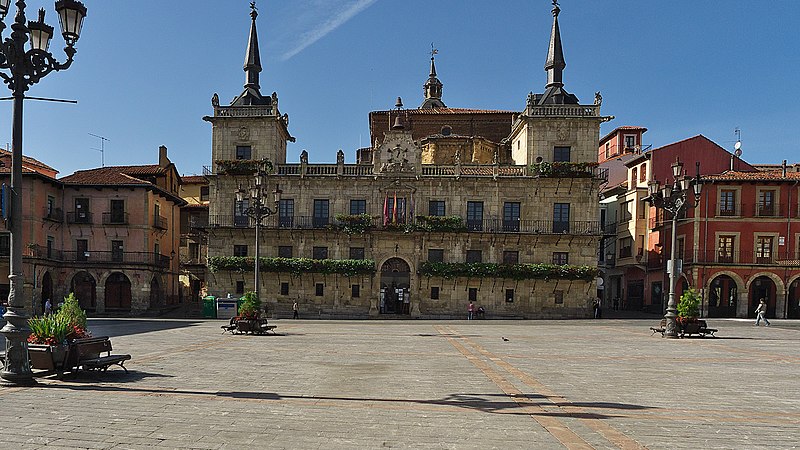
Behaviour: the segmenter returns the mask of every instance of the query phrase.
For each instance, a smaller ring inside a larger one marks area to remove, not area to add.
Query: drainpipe
[[[791,200],[791,194],[793,190],[796,190],[800,181],[795,181],[787,196],[787,232],[785,245],[788,261],[789,251],[789,246],[792,245],[791,241],[791,213],[792,209]],[[789,277],[789,270],[787,265],[784,270],[785,297],[784,314],[784,318],[788,318],[790,285],[788,285]],[[783,162],[783,176],[786,177],[786,159]],[[798,208],[798,212],[800,213],[800,208]]]

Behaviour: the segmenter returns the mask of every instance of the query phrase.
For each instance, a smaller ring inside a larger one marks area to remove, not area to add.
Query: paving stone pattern
[[[773,320],[773,327],[756,327],[744,320],[710,320],[709,326],[720,328],[720,338],[670,340],[650,335],[651,320],[542,321],[277,321],[279,336],[237,336],[220,333],[221,321],[143,320],[91,320],[95,335],[110,334],[116,351],[133,355],[128,376],[115,368],[99,378],[84,374],[64,381],[48,378],[33,388],[0,388],[0,448],[277,448],[320,449],[407,448],[442,449],[549,449],[553,448],[690,449],[796,448],[800,439],[800,322]]]

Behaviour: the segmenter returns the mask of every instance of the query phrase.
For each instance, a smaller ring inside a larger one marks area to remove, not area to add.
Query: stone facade
[[[304,151],[299,164],[285,164],[285,145],[291,137],[276,106],[238,106],[235,101],[229,106],[214,105],[212,149],[213,166],[207,169],[210,192],[208,235],[208,261],[251,261],[255,253],[254,220],[243,212],[250,203],[238,203],[233,192],[252,183],[252,171],[238,170],[265,157],[275,164],[268,185],[278,185],[283,194],[275,213],[260,223],[259,253],[262,258],[296,258],[374,261],[374,273],[347,276],[339,273],[297,272],[262,272],[259,286],[255,286],[252,268],[214,270],[208,277],[208,292],[216,296],[237,295],[256,289],[274,315],[289,315],[293,301],[299,302],[302,315],[318,317],[370,317],[393,314],[432,318],[464,317],[470,300],[493,317],[547,318],[589,318],[596,291],[597,250],[602,232],[598,219],[598,189],[605,176],[591,165],[596,159],[600,122],[599,105],[537,105],[529,101],[523,113],[430,107],[411,110],[378,111],[370,113],[371,148],[360,150],[371,158],[347,165],[340,150],[336,164],[310,164]],[[554,272],[539,276],[467,276],[465,271],[450,275],[433,275],[425,268],[440,263],[460,263],[474,271],[490,263],[510,267],[538,264]],[[544,172],[532,163],[565,162],[561,173]],[[565,266],[579,266],[589,270],[580,277],[555,274]],[[450,228],[429,227],[440,221],[450,221]],[[356,230],[347,227],[356,219],[362,226]],[[237,169],[223,160],[239,159]],[[251,148],[245,159],[239,145]],[[246,86],[254,100],[261,94]]]

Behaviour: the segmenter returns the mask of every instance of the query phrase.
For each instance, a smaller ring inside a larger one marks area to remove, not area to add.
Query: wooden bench
[[[112,347],[109,337],[92,338],[78,339],[74,341],[74,347],[77,354],[77,362],[75,367],[78,369],[103,371],[104,373],[111,365],[117,365],[124,369],[126,373],[128,372],[123,363],[131,359],[131,355],[125,354],[111,355]],[[102,353],[106,353],[105,357]]]
[[[676,323],[678,336],[682,338],[694,334],[696,334],[702,337],[710,336],[715,337],[714,333],[718,332],[718,329],[708,328],[705,320],[698,320],[700,321],[684,324]],[[666,332],[666,318],[662,318],[658,327],[650,327],[652,332],[651,336],[657,333],[661,333],[662,337],[664,337]]]
[[[267,318],[254,319],[243,319],[239,317],[233,317],[230,321],[228,325],[221,325],[223,335],[226,331],[232,334],[264,334],[270,332],[276,333],[273,331],[278,327],[275,325],[269,325]]]

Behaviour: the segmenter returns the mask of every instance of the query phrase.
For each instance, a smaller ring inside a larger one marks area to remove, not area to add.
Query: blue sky
[[[546,77],[543,69],[552,19],[549,0],[466,1],[462,0],[259,0],[258,28],[264,69],[261,75],[262,93],[278,92],[281,112],[290,115],[290,130],[298,140],[288,148],[288,161],[297,162],[301,151],[307,148],[311,162],[334,162],[337,149],[344,149],[347,162],[355,162],[355,148],[368,145],[368,111],[392,108],[398,95],[408,108],[420,106],[423,84],[427,76],[431,42],[438,48],[437,69],[444,86],[443,101],[451,107],[522,110],[528,91],[543,92]],[[735,140],[734,129],[740,127],[745,159],[752,162],[800,162],[800,82],[800,47],[796,32],[800,3],[792,0],[758,1],[717,1],[562,0],[560,22],[566,62],[565,87],[583,102],[592,103],[595,91],[603,91],[603,113],[617,118],[603,126],[603,134],[622,124],[647,126],[644,142],[657,147],[701,133],[730,150]],[[201,119],[212,112],[210,98],[216,91],[224,103],[240,93],[244,81],[243,62],[249,23],[249,0],[83,0],[89,10],[73,68],[49,75],[28,92],[32,96],[79,100],[77,105],[28,101],[25,105],[25,153],[59,169],[61,176],[100,165],[100,140],[88,134],[105,135],[105,165],[150,164],[157,162],[157,147],[164,144],[182,174],[198,174],[211,160],[211,126]],[[11,102],[0,102],[0,146],[11,141]],[[28,0],[29,20],[40,6],[48,10],[48,22],[58,27],[52,1]],[[50,48],[62,60],[63,39],[57,35]]]

